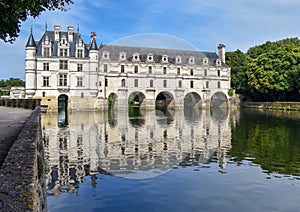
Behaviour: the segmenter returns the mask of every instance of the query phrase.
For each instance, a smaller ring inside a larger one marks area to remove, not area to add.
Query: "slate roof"
[[[92,39],[92,42],[90,47],[89,50],[98,50],[97,43],[96,44],[96,39]]]
[[[161,63],[163,54],[168,56],[168,63],[175,64],[176,56],[181,56],[182,60],[181,64],[189,64],[190,57],[194,57],[194,64],[198,65],[202,65],[205,57],[209,59],[209,65],[215,65],[216,60],[219,58],[217,54],[213,52],[206,52],[190,50],[167,49],[159,48],[142,47],[128,46],[109,44],[101,44],[99,50],[101,58],[103,52],[108,50],[111,60],[119,60],[119,52],[126,52],[126,61],[132,61],[134,52],[140,54],[140,61],[146,62],[148,53],[153,55],[154,62]],[[227,66],[226,63],[222,65]]]
[[[92,43],[84,43],[82,40],[84,47],[84,51],[85,58],[89,58],[88,57],[89,50],[99,50],[100,59],[102,56],[102,52],[107,51],[109,52],[110,58],[108,59],[118,61],[119,59],[119,55],[122,51],[126,53],[126,61],[133,61],[133,56],[135,53],[139,54],[141,62],[147,62],[147,55],[152,54],[153,56],[153,62],[158,63],[162,63],[162,59],[163,55],[168,55],[168,64],[176,64],[176,57],[179,56],[181,57],[181,64],[189,64],[190,57],[194,57],[194,65],[203,65],[203,59],[208,57],[208,64],[213,66],[216,64],[216,60],[220,57],[214,52],[205,52],[193,50],[166,49],[162,48],[141,47],[109,44],[101,44],[99,48],[97,46],[96,39],[92,39]],[[54,40],[54,31],[46,31],[39,42],[35,42],[32,33],[30,35],[26,46],[36,46],[37,50],[36,56],[42,56],[42,46],[43,40],[44,42],[47,36],[51,44],[51,56],[58,56],[58,48],[59,42]],[[76,44],[81,38],[79,33],[73,32],[73,42],[68,43],[69,49],[69,57],[76,57]],[[59,34],[60,39],[65,36],[68,41],[68,32],[64,32],[60,31]],[[224,63],[222,63],[222,66],[229,67]]]
[[[51,56],[58,56],[58,47],[59,43],[58,41],[54,41],[54,31],[46,31],[37,45],[37,56],[42,56],[42,44],[44,40],[45,40],[47,36],[48,38],[51,43]],[[69,45],[69,56],[71,57],[75,57],[76,55],[76,43],[81,39],[80,34],[76,33],[73,32],[73,42],[71,42],[67,45]],[[68,41],[68,32],[59,32],[60,36],[59,34],[59,38],[66,37]],[[87,44],[86,44],[82,41],[84,45],[84,49],[85,53],[84,54],[86,59],[88,56],[88,51]]]
[[[32,34],[32,32],[31,32],[27,43],[26,46],[27,47],[36,47],[36,44]]]

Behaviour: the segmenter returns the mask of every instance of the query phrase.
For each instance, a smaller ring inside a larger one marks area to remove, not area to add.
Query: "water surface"
[[[300,207],[300,149],[299,114],[284,113],[278,114],[250,110],[229,112],[226,108],[211,111],[186,109],[185,111],[139,111],[133,108],[127,112],[118,111],[100,112],[77,112],[69,114],[67,123],[61,121],[58,114],[43,114],[42,121],[46,166],[47,199],[49,211],[242,211],[298,211]]]

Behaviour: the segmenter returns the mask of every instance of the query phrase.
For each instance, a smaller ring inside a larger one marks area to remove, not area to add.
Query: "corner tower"
[[[26,98],[33,98],[33,97],[35,94],[37,88],[36,71],[36,66],[37,68],[36,61],[36,57],[35,59],[36,53],[36,44],[34,38],[32,34],[32,30],[31,29],[30,35],[28,41],[26,45],[26,52],[25,67],[26,87],[25,86],[26,92]]]

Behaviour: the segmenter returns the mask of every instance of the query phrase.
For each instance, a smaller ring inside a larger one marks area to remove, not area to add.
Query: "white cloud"
[[[91,31],[97,31],[99,43],[109,43],[126,36],[144,33],[154,33],[154,32],[176,36],[188,41],[201,50],[210,51],[215,51],[218,43],[223,42],[227,46],[227,50],[231,50],[240,49],[245,51],[251,46],[263,43],[268,40],[277,40],[288,37],[294,37],[299,35],[298,24],[299,17],[300,1],[296,0],[225,0],[217,0],[213,1],[195,0],[184,1],[178,0],[142,0],[138,1],[134,0],[121,1],[113,0],[77,0],[70,6],[70,10],[66,12],[45,12],[39,17],[35,19],[30,18],[29,20],[22,24],[21,33],[17,41],[12,45],[1,43],[0,56],[3,58],[0,66],[0,78],[9,76],[11,73],[19,75],[24,72],[24,59],[25,46],[32,25],[35,39],[40,39],[45,29],[45,22],[47,21],[49,30],[52,30],[54,25],[61,25],[61,30],[66,30],[69,25],[74,26],[75,31],[79,23],[81,33],[85,41],[89,42],[89,36]],[[12,72],[12,69],[17,71]]]

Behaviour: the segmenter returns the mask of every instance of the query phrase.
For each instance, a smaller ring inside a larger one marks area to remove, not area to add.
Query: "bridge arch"
[[[202,108],[202,104],[201,97],[197,92],[190,92],[186,94],[184,98],[184,107],[201,108]]]
[[[115,93],[110,93],[108,97],[108,106],[109,110],[111,108],[117,107],[118,105],[118,95]]]
[[[145,93],[143,93],[139,91],[135,91],[131,93],[128,98],[128,106],[131,107],[143,108],[145,101],[144,101],[146,98],[144,94]]]
[[[226,95],[222,92],[217,92],[213,94],[211,98],[211,107],[218,107],[222,108],[224,107],[228,107],[228,99]]]
[[[166,91],[161,91],[161,92],[157,94],[155,101],[155,106],[156,110],[158,108],[174,108],[175,106],[175,102],[174,97],[170,92]]]

